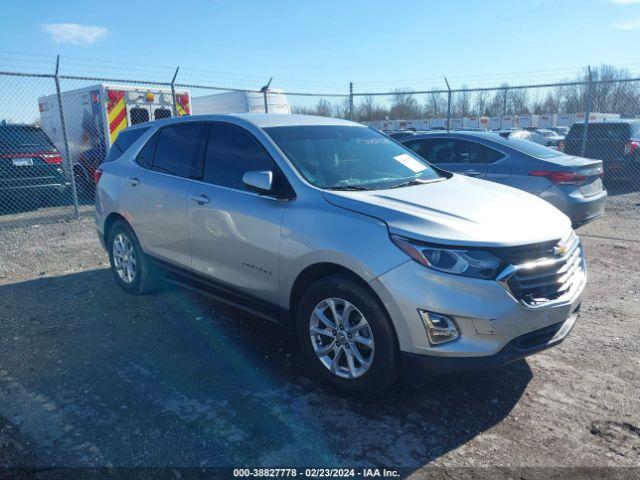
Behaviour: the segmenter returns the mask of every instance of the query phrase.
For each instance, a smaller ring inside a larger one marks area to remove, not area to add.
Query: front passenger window
[[[268,153],[253,135],[241,128],[234,125],[223,123],[215,123],[211,125],[205,159],[203,181],[225,187],[241,190],[248,190],[242,180],[244,173],[251,171],[274,171],[275,167],[273,161]]]

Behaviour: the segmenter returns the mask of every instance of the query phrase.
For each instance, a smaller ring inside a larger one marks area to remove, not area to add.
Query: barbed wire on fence
[[[25,128],[14,131],[14,152],[8,157],[21,175],[34,164],[55,178],[49,186],[33,185],[28,194],[10,196],[8,204],[15,210],[32,204],[59,207],[72,218],[89,209],[93,201],[92,169],[103,161],[114,136],[97,133],[109,127],[80,118],[95,101],[89,98],[80,110],[63,105],[61,98],[73,91],[108,85],[155,93],[159,99],[169,95],[170,101],[158,106],[163,115],[198,114],[197,108],[178,111],[178,96],[186,95],[191,99],[227,92],[243,92],[254,97],[253,111],[267,111],[271,102],[286,94],[287,108],[296,113],[348,118],[382,130],[421,129],[497,129],[568,126],[579,121],[585,123],[579,153],[587,154],[586,141],[590,120],[636,118],[640,116],[640,76],[629,69],[604,65],[596,68],[561,70],[558,74],[572,73],[574,77],[555,82],[516,82],[525,78],[525,72],[514,73],[512,77],[496,85],[487,85],[486,80],[497,79],[496,75],[453,77],[457,83],[451,86],[443,76],[439,85],[428,88],[395,88],[386,92],[367,87],[388,84],[384,82],[336,82],[289,80],[271,88],[262,87],[268,76],[238,75],[201,68],[184,70],[174,67],[71,57],[69,61],[43,54],[22,55],[0,50],[0,121]],[[51,152],[41,151],[31,157],[33,164],[19,154],[19,145],[41,141],[34,137],[30,127],[43,130],[48,136],[57,136]],[[121,121],[122,115],[132,121],[134,112],[124,111],[123,102],[105,117],[105,122]],[[0,165],[0,185],[17,185],[26,180],[18,178],[4,180]],[[636,141],[623,147],[632,149],[640,163],[640,144]],[[470,78],[485,79],[484,85],[471,87],[464,83]],[[296,83],[309,88],[283,88]],[[242,88],[238,84],[252,83],[256,87]],[[150,113],[141,119],[152,120],[154,116]]]

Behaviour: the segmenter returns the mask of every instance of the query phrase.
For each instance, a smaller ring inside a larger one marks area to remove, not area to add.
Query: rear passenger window
[[[408,146],[413,150],[417,152],[430,163],[436,164],[463,164],[470,163],[474,164],[483,163],[493,163],[501,159],[504,155],[497,151],[475,142],[461,140],[447,139],[428,139]]]
[[[157,171],[174,175],[186,178],[193,178],[195,171],[195,158],[200,146],[204,129],[204,124],[185,123],[166,127],[160,130],[153,160],[152,169]]]
[[[141,166],[148,169],[151,169],[156,145],[159,137],[159,133],[155,133],[148,141],[138,154],[136,158],[136,162]]]
[[[253,135],[239,127],[230,124],[220,123],[211,124],[206,153],[203,176],[204,181],[217,185],[236,189],[249,190],[241,181],[245,172],[257,170],[269,170],[274,171],[274,164],[270,156]]]
[[[105,161],[106,162],[114,161],[119,157],[144,133],[149,129],[147,128],[137,128],[130,130],[126,130],[119,133],[114,143],[109,150],[107,157]]]
[[[453,163],[455,142],[453,140],[437,139],[432,139],[424,141],[418,153],[429,162],[435,164],[440,164]]]

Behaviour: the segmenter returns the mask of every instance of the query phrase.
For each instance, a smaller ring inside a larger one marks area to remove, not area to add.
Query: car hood
[[[560,239],[571,230],[570,219],[546,201],[522,191],[495,183],[454,174],[451,178],[442,181],[402,188],[371,191],[323,191],[324,198],[333,205],[379,219],[388,225],[390,232],[419,240],[440,244],[495,247],[523,245],[551,240]]]

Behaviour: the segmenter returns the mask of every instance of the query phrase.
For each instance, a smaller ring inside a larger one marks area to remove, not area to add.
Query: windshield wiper
[[[330,190],[349,191],[366,191],[371,190],[363,186],[357,185],[346,185],[342,186],[338,186],[328,187],[326,188]]]
[[[443,180],[443,178],[437,178],[435,179],[429,180],[425,180],[415,179],[405,182],[389,187],[389,189],[392,189],[405,187],[418,185],[422,185],[430,183],[432,183]]]

